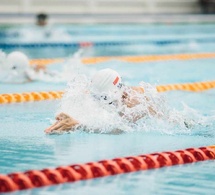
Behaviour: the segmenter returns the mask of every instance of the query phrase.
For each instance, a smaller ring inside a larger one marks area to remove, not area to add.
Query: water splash
[[[70,80],[73,74],[76,74],[80,72],[87,72],[87,68],[85,67],[84,66],[81,60],[81,56],[84,50],[80,49],[71,56],[66,59],[65,60],[62,64],[58,64],[63,66],[63,70],[62,71],[56,70],[46,68],[46,70],[42,69],[37,70],[36,66],[37,65],[33,66],[28,65],[28,66],[24,68],[18,65],[15,69],[12,64],[7,64],[6,61],[6,55],[5,53],[0,51],[0,80],[1,82],[10,83],[22,83],[30,81],[41,81],[46,82],[59,83],[66,82]]]
[[[204,116],[196,110],[192,109],[185,104],[183,106],[183,110],[177,110],[174,108],[169,106],[167,99],[164,94],[157,92],[155,86],[142,82],[139,85],[144,88],[145,93],[140,94],[135,92],[128,87],[124,86],[123,88],[129,96],[138,101],[137,105],[130,108],[123,103],[120,93],[111,97],[111,93],[107,95],[115,101],[112,102],[105,100],[100,96],[102,98],[95,98],[94,94],[91,88],[91,83],[89,78],[83,74],[74,74],[72,79],[58,109],[57,113],[64,112],[76,119],[82,124],[81,130],[96,133],[113,133],[117,130],[124,132],[132,132],[137,131],[150,132],[154,131],[167,134],[196,134],[198,129],[204,128],[210,125],[212,119],[213,121],[215,116]]]
[[[110,106],[108,110],[106,105],[101,102],[99,102],[95,99],[93,97],[90,92],[90,82],[86,76],[85,75],[81,75],[79,74],[74,77],[70,83],[69,82],[68,88],[62,100],[60,108],[58,112],[64,112],[75,118],[77,120],[85,127],[86,127],[88,132],[107,132],[111,131],[112,127],[112,126],[117,127],[117,119],[115,118],[120,118],[117,114],[117,112],[111,112],[111,110],[114,111],[113,106]]]
[[[4,66],[4,63],[6,59],[6,56],[5,51],[4,53],[1,49],[0,52],[0,67]]]
[[[6,76],[7,76],[5,72],[6,67],[7,68],[5,63],[6,61],[6,53],[4,53],[1,49],[0,52],[0,81],[3,81]]]

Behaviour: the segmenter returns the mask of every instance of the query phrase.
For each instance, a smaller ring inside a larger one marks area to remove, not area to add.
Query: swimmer
[[[99,71],[94,75],[91,81],[91,91],[85,93],[90,93],[94,99],[98,102],[106,102],[106,105],[115,106],[123,105],[127,109],[131,109],[140,104],[139,95],[144,93],[144,89],[141,87],[129,87],[122,84],[121,76],[115,71],[111,69],[107,68]],[[57,132],[72,131],[76,130],[80,127],[83,127],[78,120],[70,116],[66,113],[61,113],[56,116],[56,122],[44,131],[48,134]],[[155,116],[160,117],[160,114],[156,112],[156,110],[152,104],[148,104],[146,112],[140,113],[131,113],[129,116],[122,111],[118,113],[120,117],[122,117],[130,122],[134,123],[143,117],[145,117],[147,114]],[[110,133],[117,134],[123,132],[123,131],[119,129],[115,129]],[[146,96],[144,96],[144,101],[149,101],[149,98]]]
[[[0,65],[2,70],[3,73],[4,71],[4,77],[2,78],[1,79],[2,82],[13,83],[22,83],[29,82],[35,80],[34,75],[37,75],[43,72],[45,73],[46,71],[44,66],[36,65],[31,65],[30,66],[28,57],[23,53],[18,51],[13,51],[15,52],[12,52],[7,55],[1,55]]]
[[[40,13],[36,15],[36,24],[41,27],[43,27],[47,25],[48,24],[47,19],[48,21],[48,15],[44,13]]]
[[[65,82],[65,79],[61,73],[47,70],[45,66],[34,64],[36,65],[31,65],[30,66],[28,57],[23,53],[18,51],[13,51],[15,52],[12,52],[7,55],[2,52],[0,54],[0,82],[9,83],[25,83],[34,81],[38,80],[48,82]]]

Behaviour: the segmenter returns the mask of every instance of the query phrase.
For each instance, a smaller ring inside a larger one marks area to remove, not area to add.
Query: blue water
[[[135,63],[131,63],[120,61],[112,60],[114,61],[108,61],[103,63],[99,63],[94,65],[87,65],[89,71],[92,70],[97,70],[109,67],[118,71],[121,75],[124,82],[129,85],[138,85],[142,81],[148,82],[154,85],[159,85],[177,83],[195,82],[206,81],[214,80],[215,66],[214,67],[215,59],[199,59],[195,60],[180,61],[178,60],[164,61],[155,62]],[[67,86],[66,82],[59,83],[55,83],[41,82],[38,81],[36,82],[20,84],[10,84],[0,83],[0,93],[7,93],[24,92],[39,91],[64,90]],[[53,65],[49,65],[48,68],[51,70],[61,70],[61,64],[57,64]],[[198,74],[199,71],[202,74]]]
[[[32,169],[39,169],[77,163],[82,163],[123,156],[137,155],[142,154],[163,151],[169,151],[191,147],[195,147],[206,146],[215,144],[215,123],[213,119],[208,126],[201,126],[193,130],[189,133],[174,133],[170,134],[159,131],[125,133],[120,135],[112,135],[96,134],[81,132],[77,132],[61,135],[45,135],[43,131],[46,127],[50,125],[50,119],[53,119],[59,104],[60,100],[0,105],[0,173],[7,173]],[[214,182],[215,182],[214,161],[208,161],[189,165],[171,167],[110,177],[55,186],[13,193],[10,194],[84,194],[92,195],[99,194],[159,194],[163,195],[170,194],[213,194],[215,189]],[[167,61],[140,63],[129,63],[118,61],[111,61],[91,66],[88,68],[98,70],[105,67],[110,67],[116,69],[122,76],[125,83],[129,85],[138,85],[140,81],[150,82],[155,85],[174,83],[195,82],[199,81],[214,80],[215,66],[214,67],[215,59],[198,59],[200,60],[180,61]],[[185,35],[195,34],[196,38],[200,34],[211,34],[215,28],[215,25],[194,25],[164,26],[160,25],[156,26],[145,26],[125,26],[122,28],[115,26],[109,28],[105,26],[95,26],[91,27],[77,26],[73,28],[69,26],[65,27],[69,33],[80,32],[89,38],[91,34],[97,34],[100,41],[106,39],[100,35],[110,32],[110,35],[119,36],[118,31],[134,31],[137,33],[144,33],[145,36],[158,33],[165,34],[171,33],[176,39],[180,32],[186,32]],[[215,115],[215,89],[210,90],[198,93],[178,91],[165,92],[164,94],[168,103],[172,109],[182,110],[182,102],[199,112],[204,116]],[[0,93],[16,92],[37,91],[62,90],[66,88],[66,83],[61,83],[57,84],[51,83],[34,82],[21,85],[4,84],[0,84]],[[124,46],[118,46],[120,55],[135,54],[146,54],[147,48],[157,54],[168,53],[172,46],[161,46],[157,45],[154,49],[148,45],[144,45],[144,49],[131,45],[132,50],[125,49]],[[59,48],[66,51],[66,52],[59,53],[46,48],[46,54],[37,48],[24,50],[33,58],[43,56],[48,58],[53,57],[61,57],[66,56],[68,48]],[[194,48],[190,48],[191,53],[200,52],[205,52],[214,44],[206,43],[198,43],[199,51]],[[180,45],[176,44],[174,52],[183,53],[189,50],[180,50]],[[106,55],[112,55],[111,49],[107,46],[105,51],[101,51]],[[94,55],[100,55],[99,51],[94,49]],[[159,33],[154,31],[160,29]],[[11,37],[10,42],[14,41]]]
[[[0,36],[0,45],[4,51],[9,52],[17,49],[23,51],[31,58],[48,58],[65,57],[76,51],[80,47],[79,43],[84,42],[97,43],[96,46],[90,48],[90,52],[85,53],[86,56],[127,55],[139,55],[160,54],[183,53],[215,52],[215,28],[214,24],[197,24],[189,25],[163,24],[157,25],[144,24],[140,25],[62,25],[55,25],[42,29],[32,25],[30,26],[12,26],[7,28],[1,29]],[[53,44],[62,44],[64,43],[71,46],[61,47],[54,46],[54,52],[50,52],[53,48]],[[44,44],[47,46],[38,48],[38,44]],[[31,46],[25,46],[28,48],[22,47],[27,44]],[[117,44],[112,44],[113,42],[117,42]],[[125,43],[129,41],[129,45]],[[6,46],[3,44],[10,44]]]

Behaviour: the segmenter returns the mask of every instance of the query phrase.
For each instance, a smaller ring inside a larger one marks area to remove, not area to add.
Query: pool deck
[[[215,14],[159,14],[50,14],[50,20],[54,23],[63,23],[80,24],[109,23],[119,23],[123,24],[130,23],[170,23],[168,24],[175,23],[214,23],[215,21]],[[19,14],[3,13],[5,14],[0,14],[0,24],[31,24],[35,22],[35,15],[33,14]]]

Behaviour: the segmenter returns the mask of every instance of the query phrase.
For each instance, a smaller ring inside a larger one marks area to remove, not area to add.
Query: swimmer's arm
[[[60,113],[60,114],[56,116],[56,122],[45,130],[45,133],[50,134],[52,134],[56,132],[64,132],[73,131],[77,129],[77,127],[83,127],[78,121],[68,115],[64,113]],[[107,133],[109,134],[113,134],[115,135],[123,133],[123,131],[119,129],[115,129]],[[98,129],[93,131],[95,132],[93,133],[100,133],[102,132]],[[86,129],[88,128],[83,128]]]
[[[45,133],[50,134],[51,134],[57,131],[59,132],[66,131],[74,131],[76,126],[80,125],[79,124],[79,122],[73,118],[68,115],[64,113],[60,113],[60,114],[56,116],[56,122],[45,130]]]
[[[125,94],[124,92],[124,99],[123,97],[124,101],[123,99],[124,103],[128,106],[127,107],[131,108],[136,106],[136,105],[140,104],[140,100],[139,102],[138,97],[135,97],[135,93],[131,99],[126,92]],[[133,115],[132,118],[132,122],[135,122],[140,119],[146,116],[148,114],[146,113],[140,113],[142,114]],[[154,116],[158,114],[154,108],[152,107],[154,106],[148,106],[148,110],[149,114]],[[144,93],[144,91],[143,87],[131,87],[132,90],[137,93]],[[146,102],[147,101],[150,101],[148,97],[145,97]]]
[[[139,93],[144,93],[144,88],[142,87],[132,87],[133,90]],[[151,115],[157,115],[158,114],[152,106],[150,106],[149,105],[148,110]],[[149,98],[147,97],[145,97],[147,102],[148,100],[149,102]]]
[[[44,65],[36,64],[34,65],[32,65],[33,70],[36,72],[42,71],[46,71],[46,67]]]
[[[139,86],[132,86],[131,89],[139,93],[144,93],[144,88]]]
[[[108,133],[108,134],[112,134],[117,135],[122,134],[124,131],[120,129],[113,129],[113,130]]]
[[[128,92],[130,93],[124,92],[122,98],[123,98],[123,102],[127,105],[127,107],[131,108],[139,104],[140,104],[140,100],[139,102],[137,95],[135,95],[139,93],[140,94],[144,93],[144,89],[141,87],[136,87],[134,86],[129,88],[132,89]]]
[[[140,119],[148,115],[145,113],[140,113],[142,114],[138,113],[139,114],[133,114],[127,115],[121,112],[120,111],[119,115],[130,122],[134,123]]]

